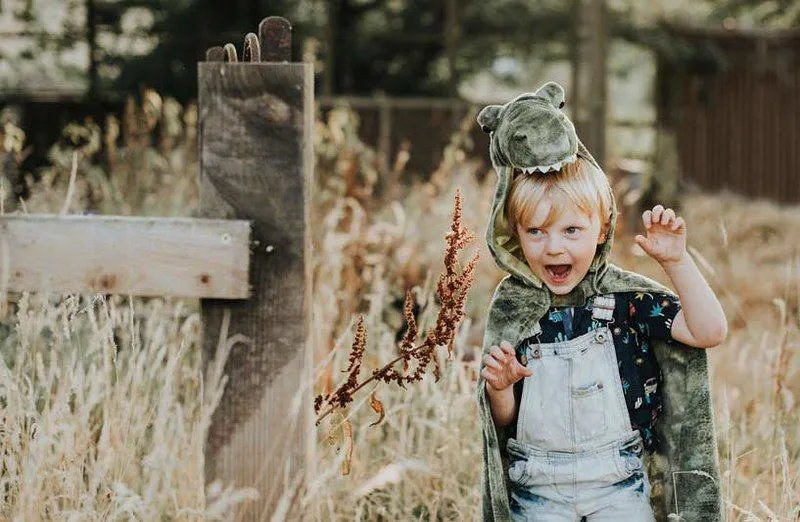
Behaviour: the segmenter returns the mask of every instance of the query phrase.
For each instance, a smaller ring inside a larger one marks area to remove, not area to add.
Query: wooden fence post
[[[313,461],[314,437],[312,399],[312,351],[310,346],[311,272],[308,226],[313,170],[312,134],[314,113],[313,74],[310,64],[290,63],[291,25],[280,17],[269,17],[259,26],[260,56],[250,34],[242,57],[251,61],[238,63],[236,50],[231,44],[207,52],[208,62],[199,64],[199,137],[201,164],[201,216],[206,217],[247,219],[253,222],[250,269],[251,299],[242,301],[203,299],[203,349],[205,365],[214,357],[226,309],[231,312],[227,336],[242,334],[249,340],[234,344],[224,371],[229,378],[224,395],[214,414],[206,444],[206,483],[218,479],[238,487],[256,487],[261,498],[244,509],[244,520],[267,520],[283,495],[297,495]]]
[[[580,138],[600,165],[605,168],[606,145],[607,66],[608,44],[608,20],[606,0],[573,0],[574,33],[572,40],[572,64],[573,68],[571,93],[567,95],[567,105],[571,107],[572,118]]]

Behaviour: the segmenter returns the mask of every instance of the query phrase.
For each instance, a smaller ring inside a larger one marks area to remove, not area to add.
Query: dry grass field
[[[356,121],[347,112],[335,111],[316,128],[317,182],[315,189],[313,340],[316,357],[317,392],[328,391],[342,380],[357,316],[362,314],[367,331],[364,373],[395,357],[403,325],[403,295],[409,289],[416,298],[421,332],[433,323],[438,307],[432,292],[439,272],[456,189],[463,195],[464,221],[478,236],[462,260],[479,248],[481,258],[452,357],[441,349],[441,379],[429,375],[406,389],[382,384],[375,389],[386,415],[379,425],[368,401],[372,388],[362,390],[346,413],[352,427],[352,458],[340,415],[330,415],[318,428],[318,466],[288,518],[315,520],[475,520],[479,519],[480,438],[474,394],[485,309],[500,277],[482,240],[494,174],[482,181],[458,134],[428,182],[409,183],[398,202],[383,202],[374,153],[355,138]],[[204,376],[200,363],[198,302],[194,301],[79,295],[4,294],[0,331],[0,470],[0,520],[231,520],[237,504],[251,498],[254,492],[217,483],[205,489],[202,478],[202,446],[210,417],[224,381],[217,366]],[[731,326],[728,340],[710,354],[724,493],[730,520],[797,520],[800,515],[800,422],[794,400],[800,396],[800,210],[723,195],[694,194],[682,201],[692,251],[725,307]],[[69,211],[145,215],[191,215],[197,198],[194,109],[167,111],[168,102],[153,96],[142,106],[132,105],[118,128],[119,139],[85,126],[72,129],[84,135],[76,187]],[[58,212],[67,194],[72,148],[63,146],[50,152],[53,164],[38,181],[30,180],[31,197],[22,204],[4,197],[3,211]],[[631,237],[617,237],[614,262],[664,281],[657,265],[633,251]],[[167,131],[154,146],[148,137],[159,120]],[[116,142],[101,158],[97,143]],[[401,155],[392,165],[402,173],[405,161]],[[341,474],[348,459],[349,474]]]

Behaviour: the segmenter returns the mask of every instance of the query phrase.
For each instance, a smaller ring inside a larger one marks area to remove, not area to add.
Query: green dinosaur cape
[[[598,249],[587,275],[568,295],[554,295],[530,270],[519,245],[505,218],[504,209],[514,169],[543,176],[580,156],[600,167],[578,138],[571,122],[561,110],[564,104],[564,89],[552,81],[539,88],[535,93],[523,94],[506,104],[486,106],[477,117],[483,131],[490,133],[490,156],[498,177],[486,239],[496,263],[510,274],[498,284],[489,308],[482,352],[506,339],[514,347],[526,337],[535,323],[553,306],[580,306],[596,294],[633,291],[675,293],[654,281],[612,265],[607,260],[612,244],[618,209],[612,195],[612,216],[607,240]],[[663,376],[664,409],[655,426],[655,432],[662,442],[660,452],[646,454],[646,467],[651,485],[651,500],[657,521],[665,520],[672,513],[687,521],[715,521],[723,519],[719,482],[719,468],[705,351],[678,343],[652,342]],[[493,422],[486,390],[486,381],[481,377],[478,382],[477,397],[483,440],[483,466],[482,487],[484,521],[510,521],[508,486],[506,440],[515,435],[515,424],[499,429]]]

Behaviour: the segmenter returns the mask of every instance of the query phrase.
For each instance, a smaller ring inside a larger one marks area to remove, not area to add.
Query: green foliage
[[[185,102],[196,97],[196,67],[208,47],[232,42],[241,52],[244,34],[255,31],[264,16],[281,15],[293,22],[293,59],[315,60],[319,90],[328,94],[370,94],[454,96],[462,80],[491,66],[498,57],[550,59],[569,59],[569,42],[573,32],[573,2],[550,0],[441,0],[228,0],[65,0],[55,26],[47,17],[47,4],[58,0],[13,3],[12,17],[29,37],[19,37],[14,51],[1,59],[9,72],[1,80],[16,90],[44,89],[77,94],[87,87],[107,98],[120,99],[147,86]],[[783,0],[676,0],[652,2],[633,0],[607,0],[611,35],[649,47],[678,65],[705,72],[718,71],[724,64],[717,49],[707,44],[691,46],[664,29],[664,22],[747,28],[792,28],[800,25],[800,2]],[[93,59],[87,68],[78,47],[88,40]],[[456,8],[448,15],[448,5]]]
[[[503,0],[491,4],[475,0],[459,1],[453,20],[453,32],[448,36],[446,2],[431,3],[425,0],[375,1],[340,0],[324,3],[310,1],[266,0],[219,2],[213,0],[173,1],[162,0],[151,6],[155,21],[151,32],[164,36],[154,50],[141,58],[106,52],[104,62],[122,66],[122,71],[114,86],[118,92],[133,92],[143,84],[184,100],[196,96],[196,64],[208,47],[232,42],[241,51],[243,36],[254,30],[263,16],[282,15],[293,23],[293,58],[300,61],[306,42],[320,50],[318,85],[331,84],[333,94],[372,94],[379,90],[394,95],[453,95],[460,79],[490,64],[500,49],[512,48],[540,54],[545,48],[538,44],[554,40],[564,41],[568,34],[569,10],[564,3]],[[134,0],[127,0],[103,8],[103,18],[109,25],[118,26],[121,14]],[[453,41],[453,71],[448,61],[447,38]]]

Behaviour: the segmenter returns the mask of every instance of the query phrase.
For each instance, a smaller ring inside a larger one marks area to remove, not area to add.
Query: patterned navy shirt
[[[662,409],[661,385],[662,377],[660,367],[648,341],[663,340],[672,343],[671,328],[675,316],[681,308],[680,302],[676,297],[659,293],[623,292],[615,294],[615,306],[612,322],[608,325],[613,338],[623,390],[633,427],[641,432],[646,449],[653,450],[660,445],[653,432],[652,426]],[[599,327],[601,323],[592,319],[592,304],[590,300],[585,306],[570,308],[551,308],[540,321],[542,332],[539,336],[539,342],[546,343],[559,342],[572,339]],[[537,343],[536,338],[532,337],[520,343],[518,357],[528,345]],[[517,391],[521,396],[521,385]]]

